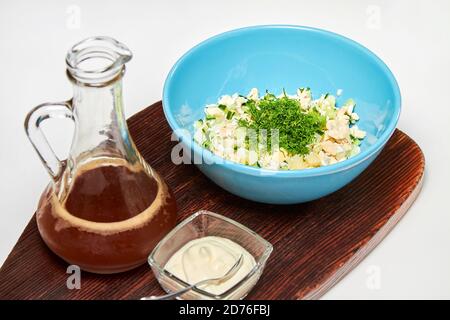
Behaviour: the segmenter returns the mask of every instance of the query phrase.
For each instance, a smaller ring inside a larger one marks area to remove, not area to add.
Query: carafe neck
[[[122,88],[122,79],[125,72],[125,65],[132,57],[130,50],[123,44],[109,37],[92,37],[84,40],[73,46],[66,56],[67,74],[73,85],[74,94],[71,102],[75,129],[73,141],[67,163],[66,173],[69,173],[69,177],[73,177],[78,168],[91,161],[106,162],[109,158],[115,163],[121,162],[127,164],[133,165],[139,162],[143,162],[130,137],[123,109]]]
[[[122,87],[122,80],[120,76],[118,79],[102,87],[96,87],[88,86],[78,83],[74,83],[74,95],[72,101],[73,112],[75,121],[75,128],[74,137],[69,157],[69,165],[73,168],[93,159],[104,158],[122,158],[128,162],[135,163],[139,157],[132,141],[129,135],[128,129],[123,110]]]

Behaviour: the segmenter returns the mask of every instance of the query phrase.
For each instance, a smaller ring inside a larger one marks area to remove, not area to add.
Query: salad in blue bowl
[[[297,26],[272,25],[251,27],[230,31],[213,37],[192,48],[176,62],[166,79],[163,95],[163,108],[167,120],[195,165],[214,182],[226,190],[241,197],[255,201],[276,204],[290,204],[310,201],[327,195],[343,187],[365,170],[381,151],[393,133],[400,115],[401,99],[397,82],[388,67],[373,53],[358,43],[334,33],[313,28]]]

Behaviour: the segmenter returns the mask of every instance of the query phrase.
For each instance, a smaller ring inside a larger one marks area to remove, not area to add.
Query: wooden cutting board
[[[161,101],[129,118],[129,127],[135,142],[143,156],[165,179],[174,192],[179,208],[179,221],[201,209],[209,210],[229,217],[249,227],[273,244],[274,250],[259,282],[247,299],[314,299],[320,297],[363,259],[390,231],[407,211],[419,193],[424,172],[424,157],[418,145],[404,133],[397,129],[381,154],[369,168],[352,183],[332,195],[310,203],[286,206],[261,204],[242,199],[223,190],[210,181],[193,165],[174,165],[170,159],[171,148],[175,143],[170,140],[171,131],[164,117]],[[0,270],[0,299],[136,299],[143,296],[164,294],[147,264],[132,271],[114,275],[98,275],[81,272],[81,289],[68,290],[66,283],[68,276],[66,272],[67,264],[52,253],[41,240],[33,217]]]

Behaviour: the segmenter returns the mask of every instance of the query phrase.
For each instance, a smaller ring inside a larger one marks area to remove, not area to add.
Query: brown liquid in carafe
[[[69,193],[65,202],[65,209],[75,216],[84,219],[96,222],[114,222],[128,219],[138,214],[148,208],[155,198],[158,187],[156,181],[148,176],[143,170],[135,172],[122,165],[116,166],[111,165],[107,166],[101,166],[84,172],[77,177]]]
[[[173,228],[176,222],[176,205],[173,195],[157,173],[153,172],[153,176],[146,173],[143,169],[137,170],[118,163],[104,163],[98,166],[88,166],[79,170],[64,201],[60,202],[53,190],[52,186],[48,187],[41,199],[37,213],[38,227],[45,242],[54,252],[69,263],[78,265],[84,270],[99,273],[114,273],[128,270],[146,262],[148,255],[161,238]]]

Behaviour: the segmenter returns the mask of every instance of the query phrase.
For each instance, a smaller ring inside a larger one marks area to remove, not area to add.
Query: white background
[[[450,171],[450,1],[353,0],[343,1],[281,1],[246,1],[240,0],[226,1],[200,0],[178,1],[44,1],[14,1],[0,3],[0,106],[2,114],[0,126],[0,265],[4,261],[35,210],[40,193],[48,182],[49,178],[24,133],[23,121],[27,112],[41,102],[65,100],[71,96],[71,87],[65,76],[64,56],[70,45],[90,35],[110,35],[125,43],[134,53],[125,78],[125,98],[127,117],[161,98],[163,81],[173,63],[189,48],[208,37],[227,30],[250,25],[275,23],[307,25],[327,29],[347,36],[370,48],[386,62],[396,76],[402,91],[403,107],[399,127],[417,141],[424,151],[427,163],[425,184],[421,194],[409,212],[394,230],[360,265],[323,297],[328,299],[361,298],[450,298],[450,212],[448,206]],[[65,156],[71,137],[71,122],[50,123],[46,129],[59,154]]]

